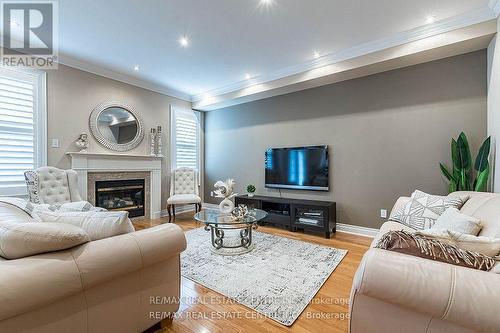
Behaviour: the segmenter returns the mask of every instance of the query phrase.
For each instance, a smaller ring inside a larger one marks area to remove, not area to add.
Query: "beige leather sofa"
[[[180,293],[180,253],[185,249],[186,243],[183,232],[177,225],[165,224],[157,227],[90,242],[67,250],[42,254],[15,260],[0,259],[0,332],[45,332],[49,333],[65,332],[141,332],[154,325],[169,313],[177,310]],[[23,211],[13,206],[2,204],[0,208],[0,219],[11,219],[29,222],[30,217]]]
[[[406,333],[437,332],[461,333],[480,332],[500,332],[500,274],[469,269],[379,249],[371,248],[365,255],[354,278],[351,294],[350,333],[359,333],[402,332]],[[465,214],[479,218],[484,225],[480,235],[491,237],[500,238],[500,195],[489,193],[467,193],[472,197],[460,210]],[[412,230],[398,223],[389,221],[384,224],[372,245],[386,232],[392,230]],[[399,198],[393,211],[406,203],[409,198]],[[467,192],[457,192],[450,195],[463,194]]]

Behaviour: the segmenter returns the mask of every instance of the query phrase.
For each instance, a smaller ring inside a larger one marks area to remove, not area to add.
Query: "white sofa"
[[[466,268],[375,248],[373,247],[381,236],[391,230],[413,230],[399,223],[389,221],[382,226],[370,249],[365,255],[354,278],[351,294],[350,311],[350,333],[402,332],[409,333],[444,333],[500,332],[500,274]],[[480,235],[496,238],[500,238],[500,194],[484,193],[456,192],[450,195],[469,194],[471,197],[460,210],[465,214],[479,218],[484,225]],[[406,203],[410,198],[401,198],[396,202],[393,212]]]
[[[0,257],[0,332],[45,332],[49,333],[68,332],[76,333],[93,332],[141,332],[154,325],[167,313],[177,311],[179,304],[175,302],[165,302],[165,300],[178,300],[180,293],[180,254],[186,247],[185,237],[181,229],[173,224],[165,224],[156,227],[89,242],[66,250],[35,255],[19,259],[7,260]],[[0,220],[17,221],[21,223],[45,223],[33,220],[26,212],[12,205],[0,203]],[[155,297],[159,298],[160,302],[150,300]],[[154,316],[150,313],[161,313]]]

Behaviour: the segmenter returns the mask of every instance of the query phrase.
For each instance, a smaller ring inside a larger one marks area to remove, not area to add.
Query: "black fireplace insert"
[[[145,179],[132,179],[130,180],[116,180],[96,181],[95,190],[96,206],[104,208],[111,211],[129,211],[129,217],[136,217],[145,216],[145,207],[146,203],[145,194]]]

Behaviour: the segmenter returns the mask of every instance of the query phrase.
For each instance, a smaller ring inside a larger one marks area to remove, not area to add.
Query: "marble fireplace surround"
[[[87,178],[87,199],[91,204],[95,205],[96,201],[95,195],[96,181],[124,180],[139,179],[144,179],[145,189],[144,188],[145,193],[144,195],[146,203],[144,217],[150,218],[150,211],[151,211],[149,203],[151,196],[150,185],[151,181],[150,172],[142,172],[89,172]]]
[[[159,218],[161,213],[161,156],[121,154],[89,153],[72,152],[68,153],[71,163],[71,168],[76,171],[78,175],[79,189],[82,197],[91,203],[95,205],[95,181],[101,180],[136,179],[145,179],[145,196],[146,202],[145,217],[150,218]]]

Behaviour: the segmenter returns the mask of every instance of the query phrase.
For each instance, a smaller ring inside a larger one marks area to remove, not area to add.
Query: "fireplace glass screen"
[[[96,181],[96,206],[104,208],[111,211],[129,211],[129,217],[134,217],[145,216],[145,183],[144,179],[134,179],[132,180],[120,180],[100,181]]]

